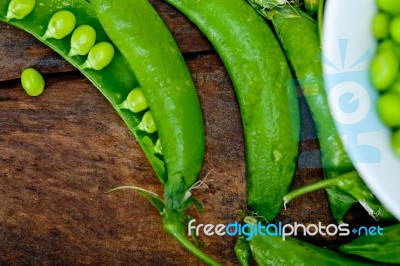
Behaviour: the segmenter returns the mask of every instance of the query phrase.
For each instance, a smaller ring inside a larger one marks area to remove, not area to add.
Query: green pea
[[[399,95],[393,93],[389,92],[379,97],[378,102],[378,112],[383,123],[388,126],[394,128],[392,127],[396,127],[400,126],[400,95]]]
[[[137,129],[151,134],[152,133],[156,132],[157,130],[153,117],[150,111],[147,111],[144,115],[140,123],[138,124]]]
[[[71,33],[75,27],[76,23],[76,19],[75,15],[71,12],[66,10],[61,10],[53,15],[50,20],[48,24],[48,27],[43,37],[45,39],[51,38],[58,39],[62,39]]]
[[[398,75],[396,79],[392,84],[389,89],[389,93],[390,92],[400,95],[400,75]]]
[[[22,19],[24,18],[32,12],[35,6],[35,0],[12,0],[9,5],[8,7],[8,11],[6,16],[6,20],[15,19]]]
[[[131,111],[132,112],[137,113],[145,110],[149,107],[148,106],[145,96],[143,94],[142,90],[138,87],[134,89],[128,94],[128,95],[125,101],[120,105],[119,104],[119,108],[123,109],[127,109]]]
[[[45,82],[41,74],[36,70],[32,68],[26,68],[28,69],[24,69],[21,75],[21,82],[22,86],[26,92],[29,96],[36,96],[40,95],[44,91],[45,83]]]
[[[96,32],[94,28],[88,25],[82,25],[77,28],[74,31],[71,38],[71,44],[70,42],[71,47],[70,51],[68,55],[72,57],[72,56],[79,55],[85,55],[89,53],[90,49],[94,46],[96,39]]]
[[[399,129],[392,133],[391,142],[392,147],[395,154],[400,157],[400,129]]]
[[[96,70],[100,70],[107,66],[109,64],[110,64],[113,58],[115,53],[114,48],[110,43],[106,42],[100,42],[95,45],[90,49],[88,57],[86,61],[82,66],[82,68],[91,68]]]
[[[391,39],[387,39],[379,43],[377,50],[377,53],[379,53],[386,50],[392,50],[397,56],[400,60],[400,45],[396,43],[392,40]]]
[[[161,144],[160,139],[157,139],[157,140],[154,146],[154,150],[155,154],[158,154],[163,155],[162,148]]]
[[[374,36],[378,39],[382,39],[386,38],[389,34],[389,24],[390,20],[388,15],[382,12],[378,12],[373,19],[372,24],[372,31]]]
[[[383,91],[387,89],[394,81],[398,73],[399,67],[399,61],[395,53],[391,50],[385,50],[378,53],[372,61],[370,71],[371,77],[371,81],[375,88],[379,91]]]
[[[390,35],[393,40],[397,43],[400,44],[400,16],[393,18],[390,24]]]
[[[377,4],[380,10],[384,11],[392,15],[399,15],[400,13],[400,1],[398,0],[377,0]]]

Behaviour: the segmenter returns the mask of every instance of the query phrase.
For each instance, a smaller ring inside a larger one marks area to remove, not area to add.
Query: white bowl
[[[393,153],[390,143],[390,131],[381,123],[376,110],[376,101],[378,94],[369,82],[369,68],[370,62],[374,55],[377,44],[371,33],[371,21],[377,10],[375,0],[328,0],[325,8],[323,38],[323,66],[326,88],[330,106],[336,125],[351,159],[362,178],[374,194],[381,202],[396,218],[400,220],[400,159]]]

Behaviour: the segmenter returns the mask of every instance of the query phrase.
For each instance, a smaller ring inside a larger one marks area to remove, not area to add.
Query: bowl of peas
[[[330,107],[337,128],[348,153],[358,172],[373,193],[399,220],[400,217],[400,70],[400,0],[331,0],[326,2],[322,37],[324,80]]]

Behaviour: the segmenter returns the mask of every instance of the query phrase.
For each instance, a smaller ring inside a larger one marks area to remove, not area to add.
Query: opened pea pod
[[[152,130],[152,117],[159,136],[154,153],[158,155],[162,152],[167,172],[166,182],[164,188],[164,197],[163,208],[159,210],[163,217],[163,228],[190,251],[206,263],[212,265],[219,265],[216,261],[206,255],[197,247],[187,239],[185,229],[185,215],[187,209],[194,200],[191,196],[190,189],[195,183],[201,168],[204,151],[204,132],[199,103],[190,74],[176,44],[166,26],[151,5],[147,0],[127,1],[120,1],[118,5],[113,5],[113,0],[92,0],[99,19],[105,30],[118,48],[124,55],[137,77],[143,94],[151,112],[146,112],[139,128]],[[130,109],[132,105],[128,102],[122,107]],[[141,10],[133,15],[129,10]]]
[[[85,75],[109,101],[131,131],[142,148],[160,180],[164,183],[166,174],[163,161],[154,155],[154,145],[158,137],[146,133],[136,128],[142,119],[143,113],[136,114],[120,107],[133,89],[139,87],[136,77],[126,60],[121,53],[112,43],[99,22],[92,6],[87,1],[71,0],[64,1],[58,0],[51,1],[41,0],[31,1],[14,0],[0,2],[0,19],[29,33],[51,48]],[[83,53],[84,49],[88,53],[95,48],[95,41],[98,44],[107,42],[106,52],[96,49],[92,61],[88,55]],[[58,37],[67,33],[65,37],[59,39],[46,36],[46,32],[54,32]],[[83,68],[86,61],[90,61],[98,70],[89,67]],[[76,55],[71,56],[71,50],[75,50]],[[50,23],[51,19],[55,23]],[[73,23],[74,28],[70,27]]]
[[[194,200],[190,194],[190,189],[196,181],[202,165],[204,154],[204,131],[200,106],[192,79],[178,48],[164,23],[147,0],[129,1],[120,1],[118,5],[112,5],[112,1],[92,1],[92,4],[82,0],[53,1],[37,0],[31,11],[26,8],[24,16],[7,15],[10,2],[0,3],[0,19],[27,31],[57,52],[85,75],[102,93],[110,102],[136,138],[165,189],[165,198],[155,197],[141,188],[140,193],[152,202],[164,217],[164,228],[190,251],[209,264],[219,264],[199,250],[195,245],[186,238],[184,230],[185,211]],[[137,10],[134,17],[129,10]],[[83,29],[83,25],[87,25],[91,28]]]

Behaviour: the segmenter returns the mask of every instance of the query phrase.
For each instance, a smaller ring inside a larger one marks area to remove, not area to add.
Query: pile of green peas
[[[400,0],[376,0],[379,9],[373,19],[371,27],[373,35],[378,41],[378,46],[376,54],[371,63],[370,70],[372,84],[378,91],[380,95],[377,104],[377,110],[382,122],[387,126],[392,129],[391,140],[392,147],[396,155],[400,157]]]
[[[110,64],[114,56],[115,52],[113,45],[108,42],[103,41],[96,44],[96,31],[91,25],[81,25],[76,28],[76,18],[74,14],[67,10],[60,10],[54,14],[49,21],[47,28],[43,36],[43,40],[50,39],[62,40],[71,34],[69,57],[87,55],[87,59],[81,66],[82,69],[88,69],[101,70]],[[122,109],[126,109],[134,113],[138,113],[146,111],[136,129],[153,135],[157,130],[153,117],[150,111],[146,100],[140,87],[134,89],[130,92],[125,100],[119,107]],[[43,92],[45,84],[44,79],[38,71],[32,68],[27,68],[22,72],[21,79],[21,84],[29,96],[38,96]],[[23,19],[35,9],[36,0],[13,0],[9,3],[6,20],[17,19]],[[159,138],[154,145],[154,153],[162,155],[162,148]]]

